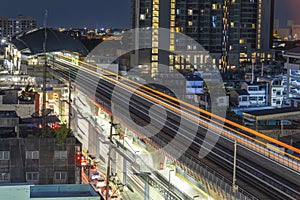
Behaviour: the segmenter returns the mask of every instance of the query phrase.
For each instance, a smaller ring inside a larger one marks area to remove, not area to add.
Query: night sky
[[[24,0],[1,0],[0,11],[0,16],[7,16],[13,18],[18,15],[31,16],[37,19],[39,27],[43,25],[45,9],[49,10],[48,11],[47,26],[52,27],[80,27],[99,28],[103,27],[120,28],[131,28],[131,0],[80,0]]]
[[[99,28],[103,27],[120,28],[131,28],[131,0],[110,0],[106,1],[102,0],[89,0],[85,1],[73,0],[29,0],[6,0],[1,2],[0,11],[0,16],[14,17],[20,14],[37,18],[39,27],[43,25],[44,15],[44,10],[47,9],[48,11],[47,26],[52,27],[80,27]],[[293,19],[296,24],[300,24],[300,14],[299,10],[300,6],[300,0],[276,0],[275,7],[275,19],[280,19],[280,23],[281,27],[285,26],[288,19]]]
[[[275,0],[275,19],[279,19],[280,23],[280,27],[286,27],[287,23],[287,20],[294,20],[295,25],[296,24],[300,24],[300,14],[299,10],[300,6],[300,0]]]

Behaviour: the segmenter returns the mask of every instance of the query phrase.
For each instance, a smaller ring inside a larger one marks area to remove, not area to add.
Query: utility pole
[[[69,70],[69,89],[68,100],[69,104],[67,105],[69,105],[68,120],[68,128],[71,129],[71,117],[72,113],[71,112],[72,108],[71,103],[72,103],[71,94],[71,88],[72,90],[71,83],[71,74]]]
[[[47,35],[46,21],[47,19],[47,10],[45,10],[44,25],[44,34],[43,51],[45,59],[45,61],[43,73],[43,80],[42,97],[42,127],[45,132],[46,128],[46,109],[46,81],[47,63],[46,47]]]
[[[233,171],[233,192],[236,193],[238,189],[238,186],[236,184],[236,161],[237,145],[237,141],[235,138],[234,143],[234,156]]]
[[[106,182],[106,200],[110,199],[109,198],[109,188],[110,172],[111,174],[110,169],[110,160],[112,145],[113,128],[114,124],[113,123],[113,116],[111,113],[110,124],[111,122],[110,130],[109,143],[108,160],[107,165]]]

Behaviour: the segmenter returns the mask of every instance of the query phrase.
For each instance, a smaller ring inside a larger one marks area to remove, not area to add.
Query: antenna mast
[[[43,85],[42,90],[43,94],[42,103],[42,118],[43,116],[42,123],[43,121],[42,126],[45,132],[46,124],[46,81],[47,63],[46,49],[47,33],[46,25],[47,15],[47,10],[45,10],[44,23],[44,34],[43,51],[45,59],[45,61],[43,73]]]

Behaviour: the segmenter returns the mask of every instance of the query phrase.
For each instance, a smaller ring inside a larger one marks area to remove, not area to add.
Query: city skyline
[[[89,1],[89,3],[84,4],[79,1],[72,1],[72,5],[70,2],[63,2],[56,0],[49,2],[37,2],[32,0],[24,1],[17,0],[13,1],[8,1],[2,2],[0,10],[0,16],[5,16],[13,18],[19,15],[31,16],[37,20],[39,26],[43,26],[45,15],[45,10],[48,10],[47,22],[47,26],[52,27],[79,27],[100,28],[104,27],[119,28],[131,28],[131,0],[112,0],[108,2],[100,1]],[[285,27],[287,23],[287,20],[294,20],[295,24],[300,24],[300,13],[295,8],[300,6],[300,0],[293,0],[285,1],[275,0],[275,14],[274,18],[280,20],[280,27]]]
[[[300,50],[298,46],[300,39],[300,15],[295,11],[300,4],[300,0],[249,0],[121,0],[80,2],[76,0],[39,2],[12,0],[15,2],[3,2],[0,12],[0,182],[1,200],[22,199],[46,199],[79,198],[83,200],[160,199],[298,199],[300,192],[299,172],[300,166]],[[289,20],[294,20],[296,26],[284,28]]]

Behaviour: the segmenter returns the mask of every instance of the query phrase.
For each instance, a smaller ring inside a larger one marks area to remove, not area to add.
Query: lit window
[[[242,44],[244,43],[244,39],[240,39],[239,43]]]
[[[156,62],[152,62],[152,68],[157,68],[158,67],[158,63]]]
[[[234,22],[231,22],[230,25],[233,29],[234,26]]]
[[[192,26],[193,24],[193,22],[192,21],[188,21],[188,26]]]
[[[152,53],[157,54],[158,53],[158,49],[156,48],[152,48]]]
[[[216,16],[212,16],[212,27],[215,28],[217,27],[216,22],[217,17]]]
[[[252,26],[253,30],[254,29],[256,28],[256,24],[253,23]]]
[[[140,20],[145,20],[145,14],[141,14],[140,16]]]
[[[193,15],[193,10],[192,9],[188,9],[188,15]]]
[[[152,61],[157,61],[158,60],[158,56],[157,55],[153,55],[152,57]]]
[[[217,4],[212,4],[212,9],[215,10],[217,9]]]

